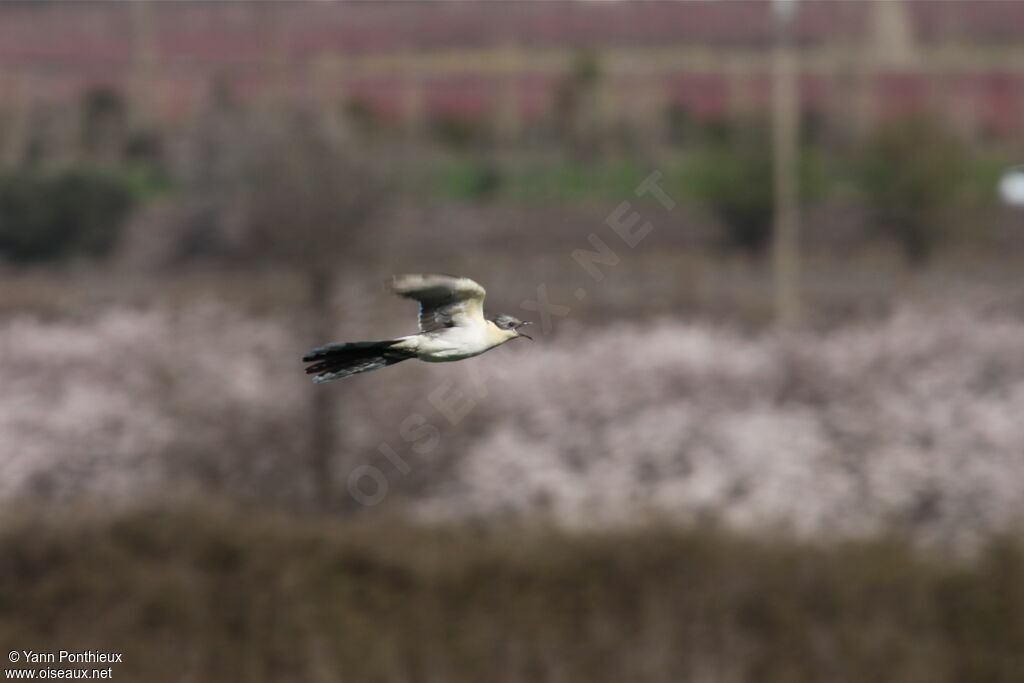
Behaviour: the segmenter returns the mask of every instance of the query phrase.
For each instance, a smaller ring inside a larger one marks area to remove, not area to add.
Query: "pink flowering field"
[[[279,315],[249,315],[215,299],[174,308],[110,308],[89,319],[50,318],[24,313],[0,319],[0,495],[5,499],[151,501],[154,497],[205,494],[299,505],[309,491],[303,458],[308,444],[307,400],[314,391],[339,392],[338,497],[348,497],[347,476],[357,463],[373,463],[388,480],[388,495],[373,506],[431,519],[522,518],[538,515],[571,527],[628,525],[653,520],[719,523],[742,529],[780,529],[803,535],[856,535],[895,530],[940,545],[959,545],[1020,522],[1024,510],[1024,323],[1017,314],[992,306],[904,307],[888,317],[822,331],[744,331],[724,325],[669,320],[577,329],[511,345],[466,363],[442,367],[409,363],[341,383],[315,387],[304,378],[298,358],[309,344],[299,326]],[[475,398],[457,421],[440,414],[428,398],[438,387],[458,387]],[[439,437],[427,443],[403,440],[403,418],[411,415],[435,427]],[[382,442],[400,451],[409,471],[387,469],[379,456]]]

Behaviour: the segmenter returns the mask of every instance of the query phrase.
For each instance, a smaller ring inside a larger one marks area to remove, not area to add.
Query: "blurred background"
[[[92,649],[124,653],[113,678],[154,681],[1021,681],[1024,671],[1024,209],[1014,205],[1014,166],[1024,163],[1024,3],[1007,0],[695,0],[679,2],[7,2],[0,4],[0,647],[40,651]],[[488,310],[537,321],[537,337],[455,365],[408,364],[324,386],[309,384],[299,358],[324,341],[380,339],[414,332],[414,304],[388,295],[385,279],[403,271],[469,275],[489,289]]]

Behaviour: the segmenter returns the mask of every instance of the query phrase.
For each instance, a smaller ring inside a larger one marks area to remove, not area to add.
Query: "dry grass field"
[[[28,510],[6,516],[0,530],[0,641],[12,648],[117,651],[125,661],[114,666],[115,680],[176,681],[636,681],[1017,681],[1024,664],[1024,547],[1009,537],[993,540],[970,562],[914,551],[899,537],[845,543],[799,542],[775,537],[653,527],[637,533],[606,532],[567,535],[547,527],[412,526],[385,521],[353,523],[204,508],[172,512],[140,511],[122,515],[78,510],[73,516]]]

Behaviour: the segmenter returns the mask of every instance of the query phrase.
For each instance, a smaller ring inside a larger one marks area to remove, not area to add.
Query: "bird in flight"
[[[414,357],[427,362],[449,362],[473,357],[518,337],[533,339],[519,330],[529,324],[510,315],[499,315],[492,319],[484,319],[483,304],[486,293],[482,286],[468,278],[431,274],[408,274],[394,277],[391,286],[393,293],[419,301],[419,333],[384,341],[332,343],[314,349],[304,356],[303,361],[311,364],[304,369],[318,383],[341,379],[355,374],[377,370]]]

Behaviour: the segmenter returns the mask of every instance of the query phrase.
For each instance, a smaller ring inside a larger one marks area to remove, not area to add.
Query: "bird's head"
[[[520,331],[521,328],[533,323],[526,321],[522,321],[512,315],[502,314],[494,318],[491,322],[500,330],[508,335],[508,339],[523,337],[532,341],[532,337]]]

